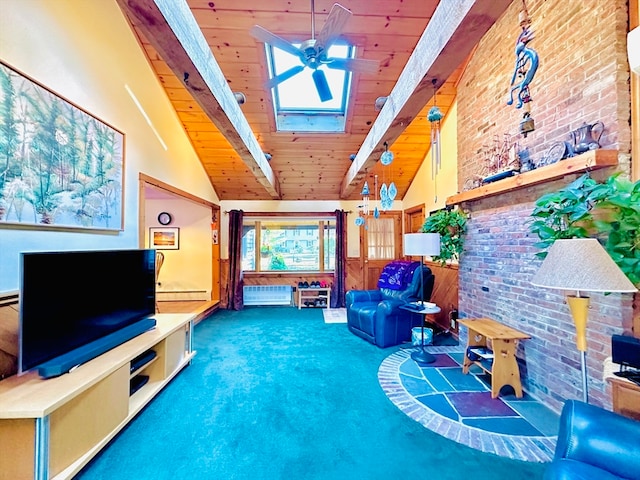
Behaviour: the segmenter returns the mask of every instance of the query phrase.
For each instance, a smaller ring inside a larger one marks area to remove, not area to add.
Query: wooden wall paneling
[[[229,290],[229,259],[220,259],[220,285],[221,283],[220,293],[221,297],[220,302],[220,307],[224,309],[228,308]]]
[[[363,289],[364,282],[363,277],[363,270],[362,259],[358,257],[351,257],[347,259],[347,270],[346,291]]]
[[[458,265],[448,265],[443,267],[441,264],[434,262],[425,262],[432,271],[435,277],[434,287],[431,298],[431,302],[435,303],[441,308],[441,312],[435,315],[437,325],[446,330],[452,332],[457,338],[458,332],[458,326],[457,322],[452,326],[450,322],[450,315],[453,309],[458,310],[458,300],[459,272]]]

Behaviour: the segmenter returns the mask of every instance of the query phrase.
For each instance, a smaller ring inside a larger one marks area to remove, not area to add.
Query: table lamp
[[[424,307],[424,299],[423,276],[422,268],[425,256],[436,256],[440,254],[440,235],[437,233],[410,233],[404,235],[404,256],[421,256],[420,275],[420,304]],[[421,363],[431,363],[435,361],[435,357],[427,352],[424,348],[424,317],[421,323],[421,342],[420,349],[411,353],[411,358],[415,361]]]
[[[533,285],[547,288],[576,291],[576,295],[567,295],[567,299],[576,329],[576,345],[581,354],[583,401],[588,402],[587,370],[586,363],[587,342],[586,331],[590,299],[580,292],[601,292],[616,293],[633,292],[638,291],[596,239],[591,238],[557,239],[551,247],[539,270],[534,275],[531,281]]]

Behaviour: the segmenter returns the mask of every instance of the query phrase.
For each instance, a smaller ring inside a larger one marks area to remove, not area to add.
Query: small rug
[[[325,323],[347,323],[346,308],[332,308],[328,309],[323,309],[323,315]]]
[[[553,456],[558,426],[558,416],[526,394],[520,400],[513,395],[501,395],[495,399],[491,398],[489,378],[474,366],[467,375],[462,373],[463,354],[458,347],[438,346],[428,348],[429,352],[435,355],[437,361],[421,366],[411,359],[409,350],[402,349],[386,358],[379,367],[378,380],[387,397],[404,413],[425,427],[448,438],[476,449],[509,458],[534,462],[549,462]]]

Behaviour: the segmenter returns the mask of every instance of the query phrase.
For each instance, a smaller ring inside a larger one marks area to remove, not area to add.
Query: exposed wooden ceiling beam
[[[234,148],[245,164],[274,199],[280,198],[280,189],[278,180],[267,161],[259,144],[239,106],[192,13],[185,0],[116,0],[118,4],[131,23],[138,27],[207,115]]]
[[[442,85],[469,54],[483,36],[512,2],[512,0],[466,0],[454,2],[441,1],[429,22],[400,76],[356,156],[342,183],[341,198],[348,198],[356,188],[361,188],[366,174],[375,164],[384,150],[384,143],[392,144],[400,135],[432,97],[434,92],[432,80],[436,79],[436,87]]]

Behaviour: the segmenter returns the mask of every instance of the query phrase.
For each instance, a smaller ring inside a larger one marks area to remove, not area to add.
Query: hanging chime
[[[388,186],[385,180],[383,182],[380,191],[380,206],[381,210],[385,211],[392,208],[393,202],[397,194],[397,188],[393,180]],[[386,167],[390,165],[393,162],[394,156],[393,152],[389,151],[387,142],[384,142],[385,151],[381,154],[380,160],[381,164]]]
[[[432,82],[434,90],[434,104],[430,109],[428,113],[427,118],[431,125],[431,159],[432,180],[434,180],[441,166],[441,144],[440,139],[441,121],[444,116],[437,105],[437,97],[436,99],[437,89],[436,87],[437,79],[433,78]]]

